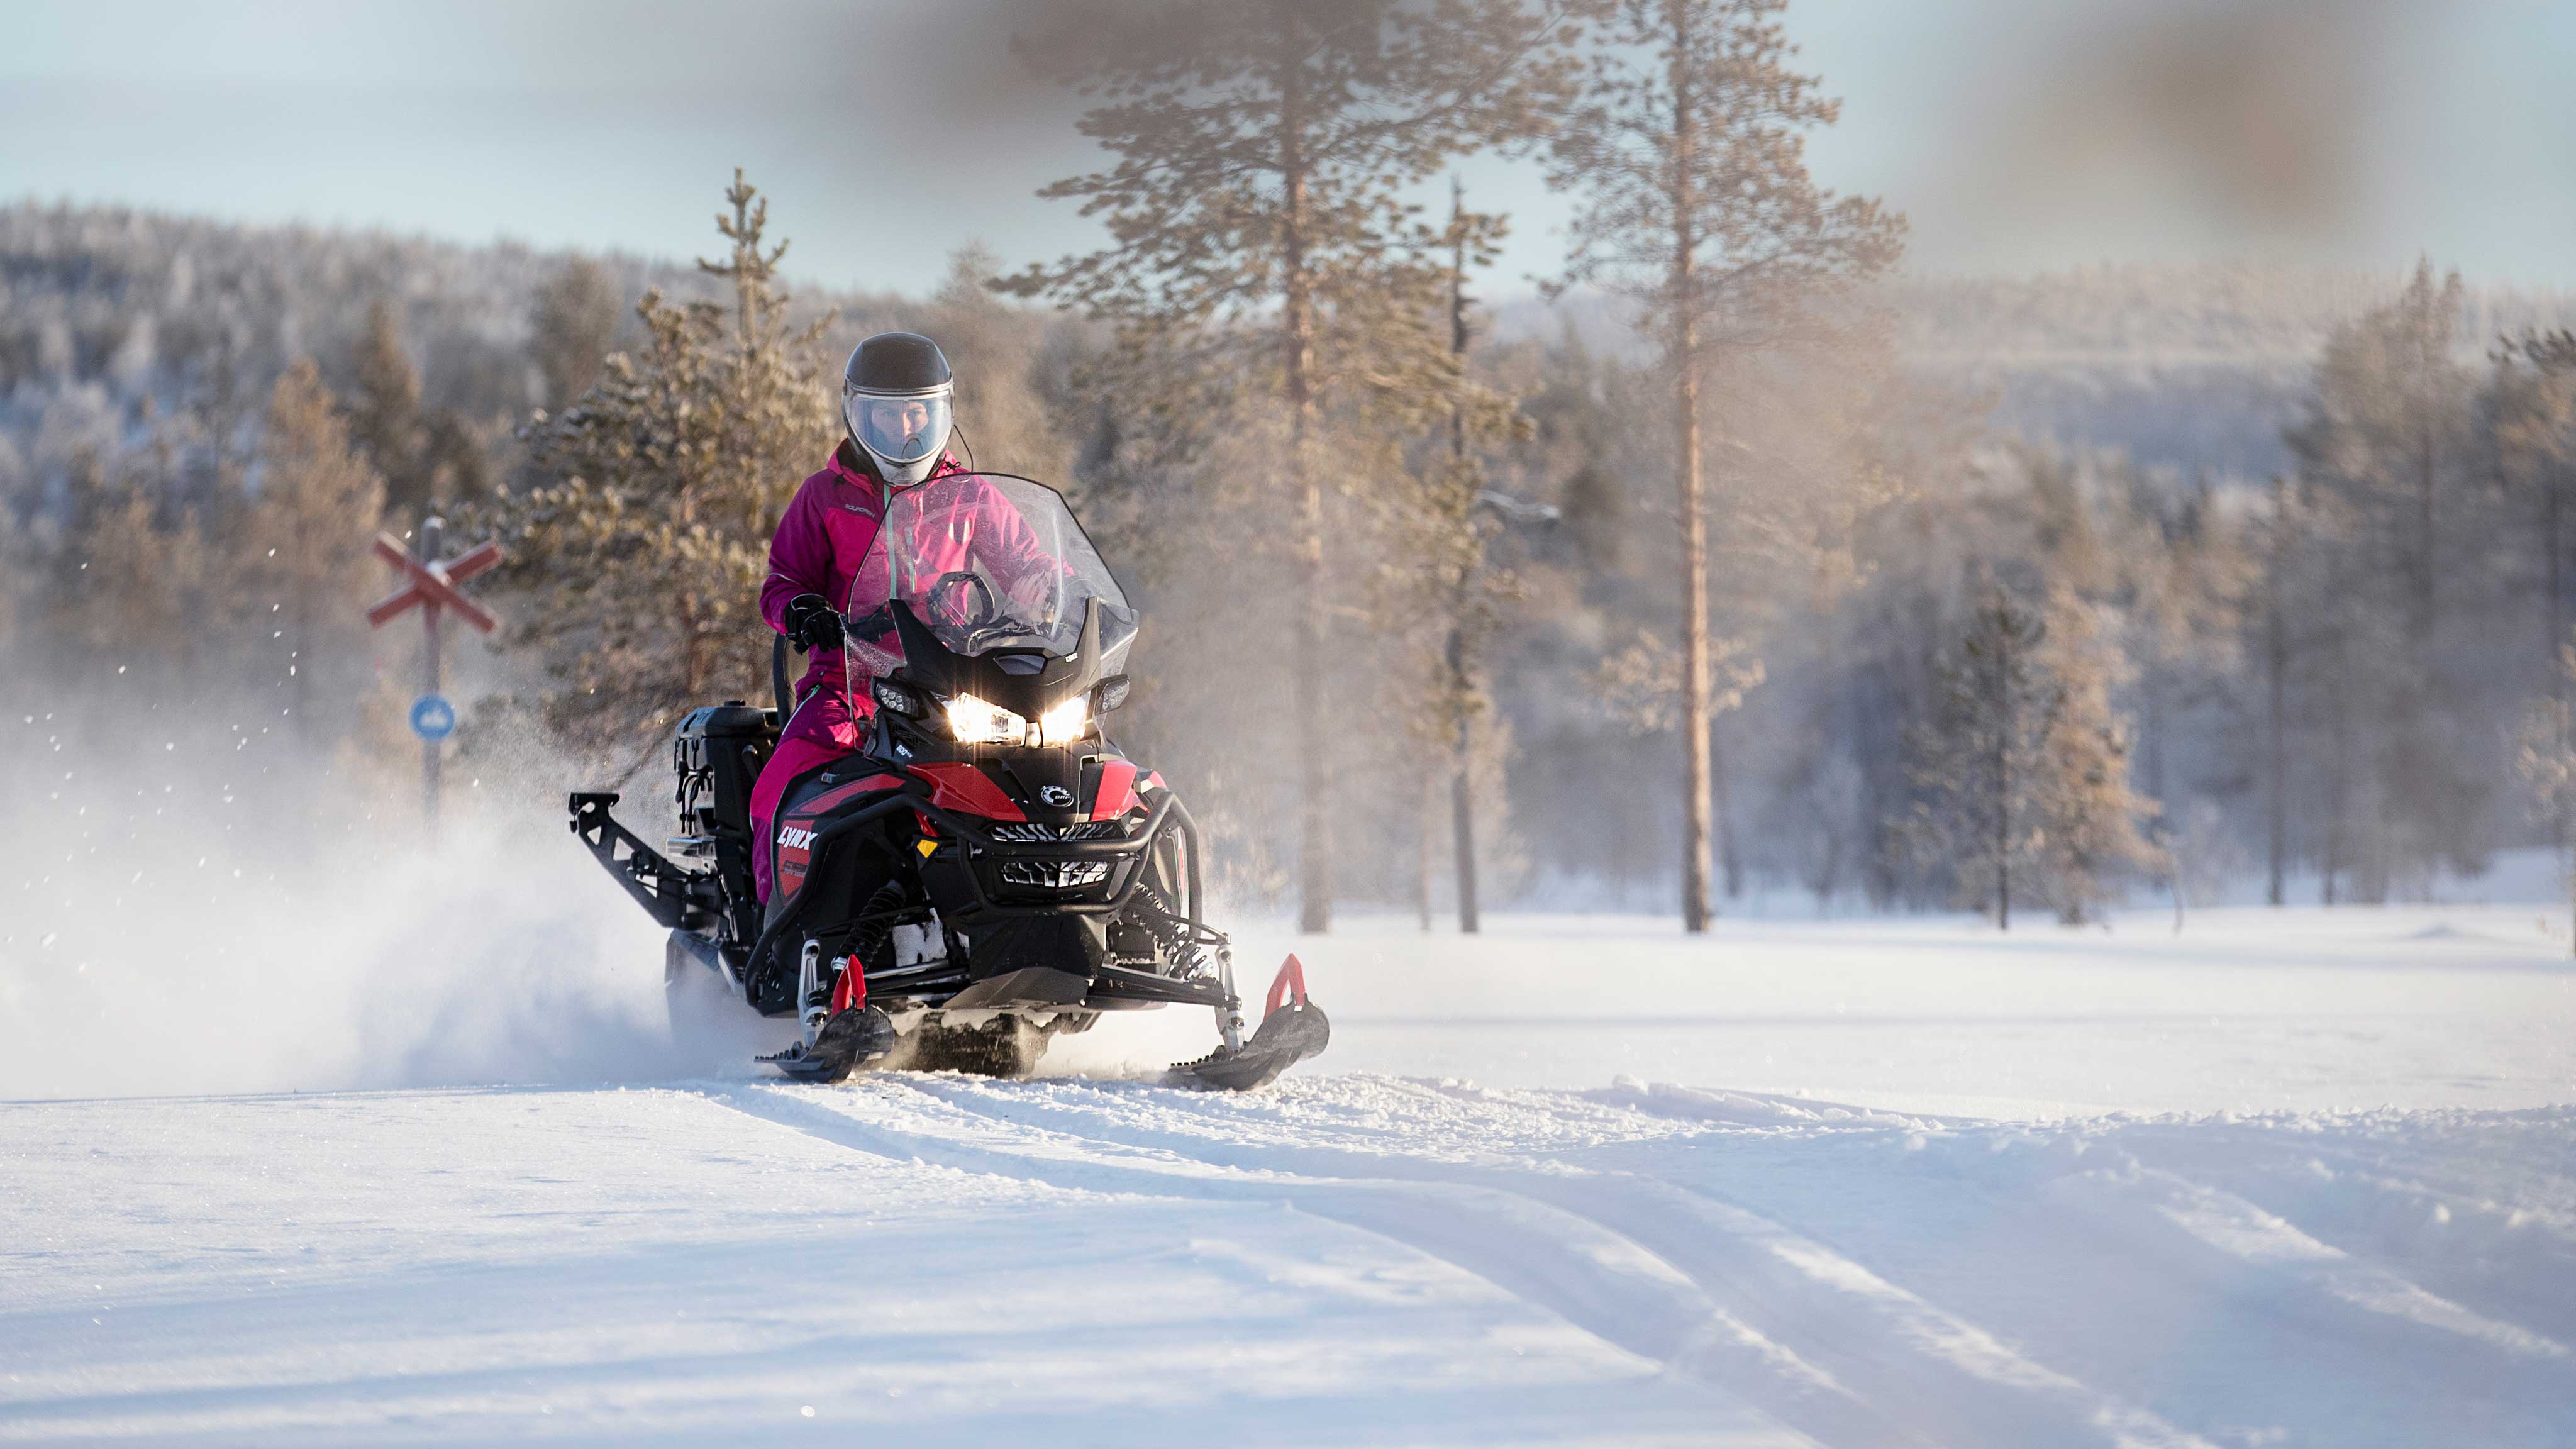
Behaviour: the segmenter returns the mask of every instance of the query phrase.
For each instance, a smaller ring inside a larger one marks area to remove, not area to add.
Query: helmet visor
[[[952,396],[945,390],[927,395],[885,396],[853,392],[844,396],[845,417],[852,435],[877,456],[893,464],[913,464],[940,451],[952,428]]]

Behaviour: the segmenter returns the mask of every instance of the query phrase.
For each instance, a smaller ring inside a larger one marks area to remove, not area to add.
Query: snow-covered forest
[[[459,753],[519,791],[631,774],[691,703],[762,695],[768,638],[752,607],[769,528],[836,439],[831,368],[859,336],[897,325],[937,336],[962,376],[959,446],[979,465],[1061,485],[1148,609],[1128,736],[1203,803],[1228,896],[1326,926],[1337,906],[1474,917],[1478,904],[1679,904],[1684,919],[1802,893],[1819,913],[1956,906],[2081,920],[2121,898],[2390,900],[2480,874],[2499,848],[2563,843],[2569,612],[2564,502],[2576,465],[2576,308],[2442,272],[2373,276],[2216,264],[1997,279],[1909,272],[1903,217],[1809,176],[1802,143],[1839,114],[1761,3],[1561,12],[1489,3],[1316,29],[1299,65],[1277,68],[1253,19],[1167,33],[1114,12],[1029,27],[1016,45],[1035,82],[1130,90],[1080,123],[1114,164],[1044,192],[1109,224],[1103,249],[1007,258],[964,237],[936,296],[838,295],[793,283],[796,200],[733,176],[704,261],[640,261],[20,202],[0,212],[0,617],[13,680],[79,702],[117,672],[277,709],[302,760],[329,759],[352,799],[399,808],[405,662],[356,618],[380,579],[364,541],[429,517],[510,550],[492,594],[513,627],[476,662]],[[1546,300],[1485,273],[1509,219],[1439,179],[1488,150],[1528,158],[1583,207]]]
[[[2417,277],[2271,274],[2216,267],[1989,279],[1900,278],[1849,302],[1870,324],[1823,365],[1791,354],[1746,359],[1711,393],[1726,451],[1713,476],[1714,814],[1720,894],[1804,892],[1820,911],[1991,903],[1991,871],[1926,840],[1990,805],[1950,788],[1943,764],[1994,709],[1963,672],[1992,599],[2047,636],[2029,691],[2035,780],[2056,760],[2093,782],[2071,800],[2003,802],[2016,810],[2109,811],[2100,861],[2080,868],[2030,850],[2025,903],[2074,915],[2125,889],[2211,898],[2266,885],[2325,900],[2401,898],[2553,832],[2515,768],[2524,718],[2565,693],[2556,653],[2569,629],[2563,508],[2576,432],[2561,301]],[[609,355],[650,357],[640,296],[729,305],[724,280],[668,264],[20,203],[0,212],[0,457],[11,677],[71,696],[118,669],[300,705],[303,736],[400,809],[409,765],[398,719],[412,667],[355,616],[382,581],[362,542],[434,511],[505,528],[515,501],[549,488],[547,411],[579,403]],[[1674,671],[1674,484],[1660,356],[1594,291],[1470,312],[1467,379],[1501,406],[1474,459],[1479,487],[1519,505],[1466,520],[1486,559],[1471,609],[1482,657],[1463,684],[1442,663],[1459,538],[1438,538],[1439,419],[1379,457],[1339,453],[1330,484],[1336,899],[1362,908],[1453,910],[1450,800],[1414,788],[1468,716],[1483,903],[1669,903],[1682,821]],[[800,378],[823,377],[856,336],[898,325],[938,335],[964,378],[961,422],[979,464],[1062,482],[1149,605],[1145,686],[1129,727],[1206,795],[1227,836],[1230,886],[1254,901],[1294,896],[1293,772],[1283,689],[1281,497],[1257,432],[1177,444],[1109,367],[1119,340],[1103,323],[991,294],[992,255],[968,246],[938,296],[792,295]],[[620,655],[615,717],[567,708],[584,651],[524,629],[491,661],[462,747],[507,757],[544,738],[610,767],[710,690],[758,698],[767,658],[747,589],[727,607],[700,680]],[[743,496],[775,504],[830,446],[829,387],[816,381]],[[505,615],[542,617],[551,584],[527,564],[501,598]],[[667,575],[582,579],[628,608]],[[756,505],[725,540],[745,559],[766,542]],[[344,452],[362,465],[339,490],[303,482]]]

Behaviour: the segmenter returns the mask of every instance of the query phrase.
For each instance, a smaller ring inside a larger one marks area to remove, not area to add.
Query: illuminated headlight
[[[1018,744],[1024,741],[1028,732],[1027,720],[1016,713],[985,702],[970,694],[962,694],[946,701],[944,709],[950,733],[957,742],[964,744],[1002,743]]]
[[[1081,738],[1088,726],[1088,701],[1087,696],[1076,695],[1044,713],[1040,721],[1040,742],[1047,746],[1060,746]]]
[[[1025,717],[969,694],[946,700],[944,710],[950,733],[958,743],[1061,746],[1080,739],[1089,726],[1088,699],[1078,696],[1047,711],[1033,728]]]

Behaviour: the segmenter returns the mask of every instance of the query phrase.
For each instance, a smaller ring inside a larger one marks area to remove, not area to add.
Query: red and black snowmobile
[[[777,710],[731,701],[688,714],[674,738],[680,828],[658,852],[611,816],[614,792],[571,794],[572,832],[669,934],[664,980],[676,1033],[693,1034],[708,1009],[800,1017],[804,1038],[768,1060],[790,1076],[837,1081],[863,1060],[816,1042],[873,1004],[895,1030],[882,1064],[1025,1075],[1053,1035],[1088,1030],[1104,1012],[1182,1005],[1211,1008],[1221,1041],[1213,1052],[1174,1071],[1227,1089],[1257,1088],[1326,1046],[1330,1030],[1291,956],[1274,980],[1260,1028],[1247,1034],[1225,936],[1205,924],[1200,834],[1176,794],[1107,739],[1102,721],[1129,693],[1123,667],[1138,617],[1058,493],[1026,478],[962,472],[896,491],[847,603],[845,650],[853,688],[874,702],[860,749],[790,784],[768,840],[753,839],[748,802],[789,708],[783,639],[772,652]],[[774,889],[765,911],[755,897],[753,851],[769,851]]]

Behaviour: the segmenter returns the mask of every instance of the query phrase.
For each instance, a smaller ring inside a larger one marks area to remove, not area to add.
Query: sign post
[[[367,610],[371,626],[380,627],[416,605],[422,609],[425,630],[422,692],[408,714],[412,730],[423,742],[423,794],[425,822],[434,830],[438,812],[441,745],[457,726],[455,707],[441,694],[442,616],[451,610],[478,632],[490,634],[499,621],[465,596],[457,586],[497,565],[503,555],[499,544],[489,540],[453,560],[440,560],[444,520],[431,516],[417,529],[417,555],[389,534],[379,533],[372,551],[397,569],[403,586]]]

